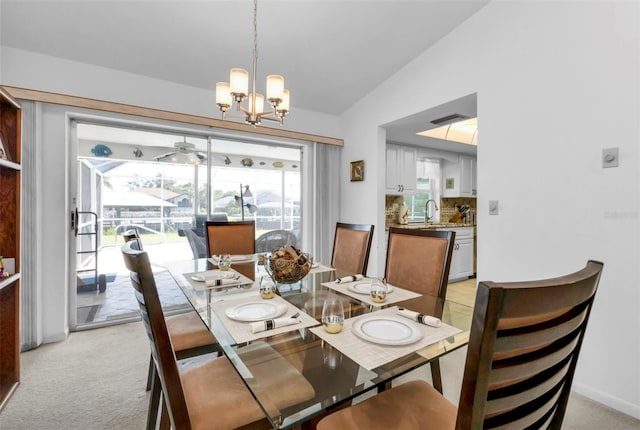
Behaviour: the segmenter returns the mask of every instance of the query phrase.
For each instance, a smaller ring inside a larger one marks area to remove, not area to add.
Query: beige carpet
[[[0,415],[0,430],[6,430],[124,430],[144,429],[148,399],[145,387],[149,353],[148,341],[141,322],[121,325],[72,333],[65,342],[45,345],[22,354],[22,382]],[[563,429],[598,430],[610,429],[623,430],[636,430],[640,428],[639,421],[577,395],[572,395]],[[457,403],[461,381],[461,370],[464,366],[465,350],[461,349],[441,359],[445,395]],[[409,376],[430,379],[429,368],[425,366]]]
[[[146,411],[148,404],[148,396],[145,390],[147,369],[149,357],[149,344],[141,322],[73,333],[63,342],[48,344],[21,354],[21,382],[13,396],[0,414],[0,430],[59,430],[143,429],[146,421]]]

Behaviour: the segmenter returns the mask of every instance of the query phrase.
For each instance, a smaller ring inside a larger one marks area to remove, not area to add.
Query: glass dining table
[[[271,280],[264,266],[258,263],[256,256],[248,256],[249,261],[232,263],[230,274],[236,282],[202,282],[198,276],[219,272],[212,259],[196,259],[166,263],[166,267],[189,301],[216,338],[222,350],[231,362],[275,429],[294,428],[371,390],[380,389],[396,378],[466,345],[468,341],[473,308],[463,304],[426,295],[419,295],[391,287],[385,303],[377,304],[355,289],[348,289],[334,281],[343,274],[321,264],[300,281],[292,284],[277,284],[277,295],[272,299],[263,299],[260,294],[260,285]],[[273,397],[279,393],[264,389],[264,366],[253,344],[266,344],[299,371],[313,389],[313,393],[286,407],[277,407]],[[405,324],[415,337],[406,342],[381,342],[366,337],[365,322],[383,324]],[[331,334],[324,330],[321,322],[323,303],[337,297],[343,304],[345,316],[344,328],[340,333]],[[261,327],[261,318],[251,319],[235,318],[237,309],[262,306],[267,310],[263,316],[281,321],[293,315],[299,323],[278,327]],[[398,310],[407,309],[422,315],[436,316],[443,326],[437,329],[398,316]],[[374,321],[372,316],[383,318]]]

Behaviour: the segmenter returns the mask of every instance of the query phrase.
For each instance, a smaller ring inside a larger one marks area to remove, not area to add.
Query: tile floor
[[[99,274],[115,274],[115,278],[106,284],[107,288],[104,292],[94,291],[81,291],[77,293],[76,303],[77,315],[77,330],[133,321],[139,319],[139,310],[129,278],[129,273],[123,263],[120,248],[116,246],[102,249],[99,256]],[[192,253],[187,243],[156,245],[145,246],[152,264],[161,302],[167,314],[177,313],[188,309],[189,305],[184,295],[164,266],[164,261],[172,261],[192,258]]]

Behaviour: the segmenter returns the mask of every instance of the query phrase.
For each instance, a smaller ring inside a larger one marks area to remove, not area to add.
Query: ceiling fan
[[[183,142],[175,142],[174,145],[175,150],[153,158],[157,161],[177,161],[176,156],[180,154],[186,157],[186,162],[192,164],[196,163],[200,163],[207,160],[206,154],[202,152],[196,150],[195,144],[186,142],[186,136]]]

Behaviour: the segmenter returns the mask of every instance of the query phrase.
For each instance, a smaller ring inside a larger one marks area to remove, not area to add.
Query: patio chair
[[[521,429],[530,428],[561,429],[569,397],[577,361],[603,266],[601,262],[589,261],[583,270],[552,279],[523,282],[481,282],[478,287],[460,397],[457,407],[424,381],[412,381],[383,392],[356,405],[337,412],[321,420],[316,429],[360,429],[417,428],[431,430],[462,430],[500,428]]]
[[[276,249],[278,249],[286,245],[297,246],[297,238],[293,232],[286,230],[273,230],[265,233],[256,239],[255,250],[257,253],[266,252],[270,252]]]

